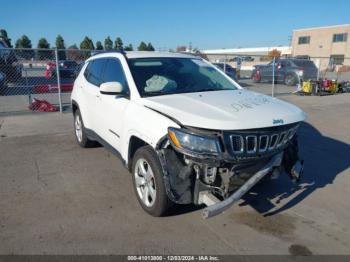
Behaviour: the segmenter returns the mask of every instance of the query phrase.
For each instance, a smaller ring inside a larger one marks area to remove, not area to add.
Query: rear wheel
[[[285,84],[289,86],[293,86],[297,84],[298,82],[298,80],[296,76],[292,74],[288,74],[287,76],[286,74],[285,80]]]
[[[0,95],[4,95],[5,93],[5,83],[0,81]]]
[[[78,143],[81,147],[91,147],[95,145],[96,143],[96,142],[91,140],[87,137],[86,132],[79,108],[75,111],[74,118],[74,126],[75,136]]]
[[[170,208],[172,204],[167,195],[163,179],[163,172],[157,155],[154,151],[152,147],[148,146],[144,146],[137,150],[133,158],[132,171],[132,175],[135,192],[138,200],[143,209],[148,213],[153,216],[157,217],[161,216]]]

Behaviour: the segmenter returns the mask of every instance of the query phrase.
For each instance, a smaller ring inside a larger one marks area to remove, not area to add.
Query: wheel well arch
[[[291,70],[289,72],[288,70],[285,74],[285,78],[288,76],[298,77],[297,73],[295,71]]]
[[[128,155],[128,162],[127,166],[130,171],[132,166],[132,161],[135,154],[138,149],[144,146],[148,145],[150,144],[146,142],[140,138],[134,135],[132,135],[129,140]]]
[[[72,100],[72,110],[73,116],[78,108],[79,109],[78,103],[76,101]]]
[[[287,79],[287,78],[291,77],[294,79],[292,80],[300,81],[300,77],[299,76],[296,72],[292,71],[287,71],[284,77],[284,81],[288,80]]]

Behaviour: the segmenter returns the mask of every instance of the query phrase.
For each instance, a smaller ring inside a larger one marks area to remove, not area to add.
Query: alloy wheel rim
[[[83,141],[82,140],[82,125],[81,120],[79,115],[77,115],[75,121],[75,128],[76,136],[79,142]]]
[[[154,205],[156,198],[156,185],[153,171],[151,167],[147,161],[143,158],[140,158],[136,163],[134,174],[136,190],[138,195],[141,200],[147,207],[151,207]]]

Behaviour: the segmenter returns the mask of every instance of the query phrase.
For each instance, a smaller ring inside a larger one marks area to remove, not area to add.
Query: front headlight
[[[180,151],[184,151],[184,152],[201,154],[208,155],[216,155],[220,152],[220,148],[218,138],[209,136],[203,136],[198,134],[194,134],[186,130],[173,128],[170,127],[168,130],[168,135],[171,142],[174,147]]]

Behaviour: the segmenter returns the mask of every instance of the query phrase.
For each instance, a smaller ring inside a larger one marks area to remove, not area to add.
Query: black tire
[[[152,216],[157,217],[163,216],[166,212],[173,204],[168,197],[166,191],[163,178],[163,173],[161,165],[158,157],[154,149],[150,146],[143,146],[137,150],[133,158],[132,163],[132,176],[135,194],[141,206],[146,212]],[[138,191],[138,187],[136,183],[136,177],[135,173],[138,171],[136,166],[138,161],[146,160],[147,164],[151,167],[151,171],[153,172],[153,178],[152,182],[155,189],[155,199],[152,206],[147,206],[141,198]]]
[[[1,82],[0,83],[0,95],[4,95],[5,93],[6,88],[5,90],[5,84]]]
[[[296,75],[292,74],[288,74],[288,76],[287,74],[284,81],[285,85],[290,86],[294,86],[298,83],[298,79]]]
[[[77,142],[81,147],[85,148],[92,147],[96,145],[96,142],[91,140],[87,137],[85,128],[83,120],[80,113],[79,109],[77,109],[74,114],[74,132]],[[78,137],[77,128],[77,119],[80,119],[81,126],[80,127],[81,133],[81,137]]]

